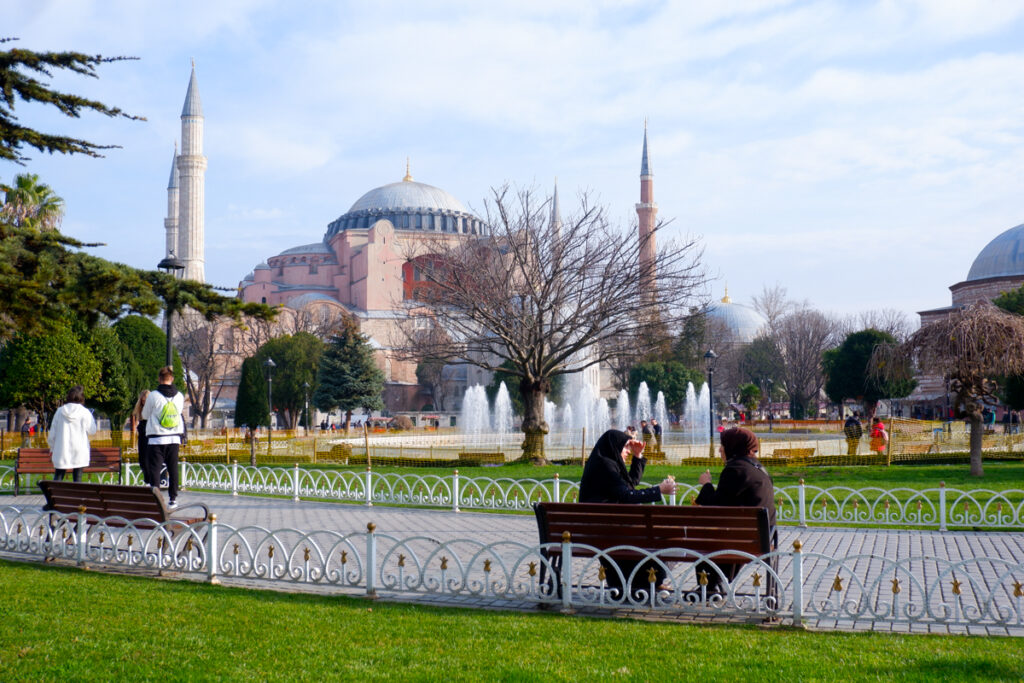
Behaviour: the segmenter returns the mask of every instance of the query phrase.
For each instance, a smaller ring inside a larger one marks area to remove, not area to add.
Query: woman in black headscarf
[[[719,450],[724,463],[717,488],[711,484],[711,475],[707,472],[701,474],[699,480],[702,487],[696,501],[697,506],[746,506],[760,508],[767,508],[773,547],[777,544],[775,525],[776,514],[772,479],[757,458],[759,443],[755,433],[743,428],[731,428],[720,433],[721,446]],[[698,573],[703,570],[708,572],[708,592],[720,592],[720,575],[711,567],[701,563],[695,568]],[[726,579],[732,581],[741,565],[718,563]]]
[[[648,503],[663,500],[661,496],[675,494],[676,482],[668,477],[656,486],[640,489],[636,488],[642,477],[647,461],[642,455],[645,443],[630,438],[624,431],[608,430],[598,439],[586,463],[580,485],[579,502],[584,503]],[[640,589],[649,589],[648,568],[654,567],[657,577],[655,585],[661,585],[666,575],[656,563],[648,562],[637,570],[637,561],[619,560],[614,564],[602,558],[601,563],[605,568],[607,586],[622,593],[622,583],[619,574],[626,580],[636,569],[631,586],[634,597]],[[628,471],[624,462],[631,454],[633,458]]]

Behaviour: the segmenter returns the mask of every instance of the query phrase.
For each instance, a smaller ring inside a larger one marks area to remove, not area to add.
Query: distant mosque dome
[[[752,308],[741,304],[734,303],[726,291],[725,295],[720,302],[709,307],[707,314],[708,318],[721,324],[730,335],[732,343],[749,344],[760,334],[767,324],[766,318]]]
[[[973,281],[996,277],[1019,276],[1024,276],[1024,223],[1002,233],[989,242],[979,253],[975,259],[969,271],[966,281]]]
[[[426,231],[482,235],[489,232],[483,222],[468,211],[460,201],[444,190],[427,184],[414,181],[407,167],[407,172],[403,180],[372,189],[360,197],[345,214],[329,224],[324,242],[329,242],[332,237],[342,231],[369,228],[379,220],[389,220],[397,231]]]

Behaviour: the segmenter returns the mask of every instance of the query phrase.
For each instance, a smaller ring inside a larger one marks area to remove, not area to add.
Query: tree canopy
[[[636,364],[630,371],[629,391],[632,396],[636,396],[641,382],[646,382],[652,396],[656,396],[658,391],[664,392],[666,404],[672,411],[680,411],[685,401],[688,384],[692,383],[698,392],[706,380],[703,373],[688,368],[680,361],[653,361]]]
[[[267,397],[267,388],[259,360],[254,356],[245,359],[242,364],[240,382],[236,402],[234,422],[235,426],[246,426],[250,428],[270,425]]]
[[[261,367],[268,358],[273,360],[276,366],[273,373],[272,398],[275,411],[285,413],[290,429],[296,429],[307,395],[312,400],[317,387],[317,372],[325,347],[324,342],[308,332],[299,332],[295,334],[272,338],[261,347],[255,356]],[[304,386],[307,382],[310,386],[308,393]]]
[[[316,389],[311,400],[322,411],[330,411],[337,408],[345,413],[347,429],[350,423],[352,411],[361,408],[376,410],[383,407],[382,395],[384,386],[384,376],[374,363],[372,349],[366,336],[360,333],[356,321],[347,317],[329,340],[326,349],[321,357],[316,378]]]
[[[883,344],[893,344],[897,342],[892,334],[874,329],[866,329],[849,334],[837,348],[826,350],[823,355],[823,368],[826,375],[825,391],[831,401],[840,404],[847,399],[855,399],[862,403],[865,415],[869,418],[873,417],[878,403],[882,398],[899,398],[909,395],[917,383],[913,380],[888,380],[871,373],[870,361],[875,348]]]
[[[51,414],[62,403],[69,388],[77,384],[82,384],[87,398],[95,397],[101,388],[102,366],[88,346],[69,326],[65,325],[46,335],[18,335],[0,348],[0,375],[4,379],[0,384],[0,404],[11,406],[23,405],[40,413]]]

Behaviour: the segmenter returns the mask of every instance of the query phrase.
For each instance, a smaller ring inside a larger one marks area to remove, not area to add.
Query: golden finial
[[[195,61],[193,56],[191,59],[190,57],[191,63],[191,67],[194,71],[195,67]]]
[[[892,592],[894,595],[901,593],[901,587],[900,582],[898,578],[894,578],[891,580],[892,586]]]
[[[839,592],[843,590],[842,580],[841,575],[837,574],[833,583],[832,587],[832,591]]]
[[[728,288],[726,284],[725,289],[725,293],[722,299],[721,298],[721,302],[726,304],[730,304],[733,302],[732,301],[728,293]]]
[[[403,178],[403,182],[412,182],[413,178],[410,171],[410,162],[409,157],[407,157],[406,172],[405,176]]]
[[[952,593],[955,595],[962,595],[961,586],[961,582],[954,577],[952,583]]]

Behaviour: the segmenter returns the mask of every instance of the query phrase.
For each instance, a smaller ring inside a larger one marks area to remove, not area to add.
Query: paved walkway
[[[401,537],[427,536],[441,542],[470,538],[484,544],[508,540],[528,545],[537,544],[537,531],[533,515],[383,507],[245,496],[183,492],[181,503],[205,502],[220,522],[234,527],[257,526],[269,529],[326,530],[344,533],[365,532],[368,523],[375,523],[377,533]],[[805,577],[820,574],[824,583],[814,595],[822,600],[828,599],[835,570],[826,561],[812,558],[815,553],[839,558],[870,554],[894,560],[917,556],[928,556],[955,561],[979,557],[995,558],[1024,564],[1024,532],[946,532],[911,530],[804,528],[781,526],[779,550],[790,551],[798,538],[803,545]],[[809,619],[811,627],[859,630],[884,630],[961,632],[1024,635],[1024,627],[942,627],[891,623],[883,617],[868,619]],[[523,608],[519,605],[455,596],[433,597],[421,595],[395,595],[392,599],[466,606]],[[0,505],[23,507],[42,505],[42,496],[0,497]],[[881,571],[881,565],[865,561],[854,567],[866,581]],[[921,566],[914,569],[926,582],[934,579],[941,566]],[[993,569],[981,567],[975,580],[983,584],[994,579]],[[694,615],[672,615],[672,619],[691,621]],[[785,579],[788,562],[779,567]],[[294,584],[288,590],[304,590]],[[783,592],[789,592],[790,586],[782,585]]]

